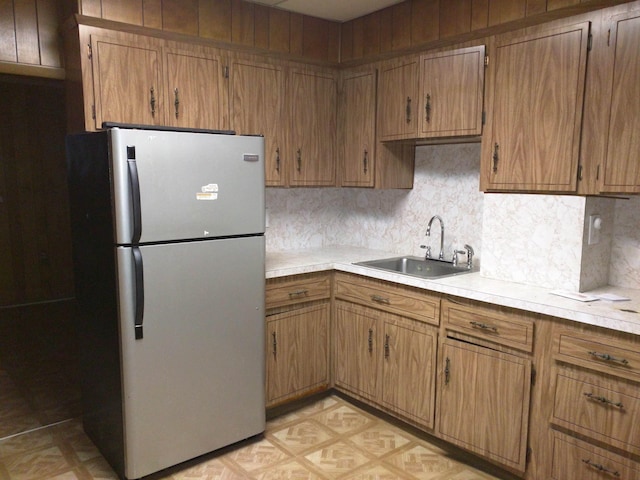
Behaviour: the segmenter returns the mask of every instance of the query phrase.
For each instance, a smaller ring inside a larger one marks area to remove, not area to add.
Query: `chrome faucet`
[[[440,240],[440,251],[438,256],[439,260],[444,260],[444,252],[443,248],[444,240],[444,224],[442,219],[439,215],[434,215],[430,220],[428,224],[426,232],[426,236],[430,236],[431,232],[431,227],[434,220],[437,219],[440,224],[440,231],[441,235]],[[430,258],[430,248],[427,247],[426,258]]]
[[[460,250],[456,249],[453,250],[452,259],[452,266],[458,266],[458,254],[462,254],[466,255],[467,261],[467,269],[471,270],[473,267],[473,260],[474,250],[470,245],[466,244],[464,246],[464,250]]]

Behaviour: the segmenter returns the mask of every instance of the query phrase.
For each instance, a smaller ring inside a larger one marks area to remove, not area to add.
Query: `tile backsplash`
[[[266,194],[269,222],[266,235],[267,251],[297,250],[334,245],[346,245],[383,250],[399,254],[423,255],[422,244],[430,245],[435,255],[439,249],[439,227],[432,229],[431,238],[425,236],[428,221],[434,215],[442,216],[445,226],[444,257],[450,259],[453,246],[472,245],[484,276],[547,287],[584,291],[606,284],[640,289],[640,197],[620,199],[550,195],[486,194],[479,192],[480,144],[417,146],[414,185],[413,190],[380,190],[349,188],[268,188]],[[599,213],[603,219],[600,243],[587,246],[588,216]]]
[[[430,244],[433,252],[438,252],[440,239],[439,227],[433,230],[430,239],[425,236],[427,224],[433,215],[441,215],[445,225],[444,247],[446,258],[450,258],[453,245],[460,247],[466,243],[472,245],[479,258],[481,247],[483,193],[478,191],[480,144],[462,144],[417,147],[414,186],[413,190],[378,190],[353,188],[289,189],[267,189],[266,202],[270,221],[266,236],[267,250],[277,251],[291,249],[315,248],[328,245],[350,245],[383,250],[400,254],[425,255],[419,245]]]

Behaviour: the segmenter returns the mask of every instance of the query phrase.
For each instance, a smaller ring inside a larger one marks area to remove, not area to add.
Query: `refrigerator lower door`
[[[140,247],[143,270],[144,298],[142,325],[143,335],[138,340],[134,329],[136,304],[135,265],[131,248],[117,247],[117,257],[122,365],[125,476],[133,480],[262,432],[265,426],[264,367],[264,236],[144,246]]]

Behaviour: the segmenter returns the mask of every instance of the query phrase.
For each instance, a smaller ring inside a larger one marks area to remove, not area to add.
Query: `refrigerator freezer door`
[[[109,129],[116,236],[116,244],[129,244],[264,233],[264,138],[257,137],[199,133],[122,129]]]
[[[143,337],[137,340],[134,330],[136,288],[132,247],[117,247],[122,368],[125,465],[126,478],[138,478],[262,432],[265,426],[264,373],[264,236],[140,246],[144,282]]]

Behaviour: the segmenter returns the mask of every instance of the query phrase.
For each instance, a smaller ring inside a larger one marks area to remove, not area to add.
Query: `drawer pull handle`
[[[592,400],[605,404],[610,405],[622,409],[624,408],[622,403],[620,402],[614,402],[602,396],[598,396],[592,393],[588,392],[585,392],[582,394]]]
[[[299,289],[301,290],[297,290],[290,292],[288,294],[290,298],[295,297],[305,296],[308,294],[308,290],[306,289]]]
[[[597,470],[611,475],[615,477],[620,477],[620,473],[617,471],[611,470],[600,464],[592,462],[590,459],[582,459],[582,462],[591,467]]]
[[[368,333],[368,352],[371,353],[372,353],[373,349],[373,329],[371,328],[369,328]]]
[[[588,353],[592,356],[602,360],[619,363],[625,366],[629,364],[628,360],[624,358],[619,358],[606,354],[593,351],[589,351]]]
[[[389,358],[390,351],[389,347],[389,343],[390,337],[387,333],[385,336],[384,353],[385,358]]]
[[[498,329],[494,326],[488,325],[484,323],[473,321],[468,322],[474,327],[477,328],[485,330],[490,330],[497,333]]]
[[[371,300],[378,303],[390,305],[390,300],[387,298],[374,294],[375,295],[371,295]]]

